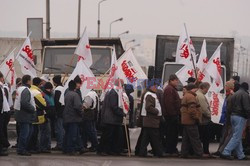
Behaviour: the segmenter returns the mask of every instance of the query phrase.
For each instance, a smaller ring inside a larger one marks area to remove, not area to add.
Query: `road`
[[[170,157],[162,158],[155,158],[151,157],[145,158],[136,157],[134,156],[130,158],[126,156],[122,157],[98,156],[93,153],[87,153],[80,156],[70,156],[64,155],[58,152],[54,152],[51,154],[43,154],[33,155],[29,157],[17,156],[14,149],[11,148],[9,157],[0,157],[0,166],[150,166],[154,165],[165,166],[191,166],[189,165],[196,166],[212,166],[210,165],[219,166],[233,166],[237,165],[242,166],[250,166],[250,161],[236,161],[238,160],[230,161],[222,160],[218,158],[214,159],[199,159],[201,160],[193,159],[169,158]],[[138,129],[130,130],[131,136],[131,142],[133,148],[137,138],[140,131]],[[216,144],[211,144],[210,149],[211,153],[215,151],[218,145]]]

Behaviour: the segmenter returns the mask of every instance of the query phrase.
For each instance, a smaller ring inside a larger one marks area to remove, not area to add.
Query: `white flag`
[[[89,41],[89,39],[86,28],[85,29],[82,36],[74,53],[75,54],[77,55],[84,60],[85,64],[89,67],[91,66],[93,62],[92,61],[92,57]]]
[[[194,63],[196,63],[196,56],[194,47],[192,41],[188,35],[185,26],[183,26],[183,29],[178,41],[176,53],[176,62],[182,64],[191,68],[195,68],[193,66],[192,57],[193,55]]]
[[[213,91],[217,93],[221,91],[223,88],[223,84],[221,76],[222,72],[221,62],[220,55],[220,50],[222,43],[221,43],[216,50],[210,59],[205,69],[213,79],[213,80],[215,87],[212,86],[211,88],[213,88]]]
[[[207,97],[208,95],[208,101],[210,105],[211,113],[212,121],[215,123],[219,123],[219,122],[221,115],[224,99],[221,93],[213,92],[215,91],[210,91],[210,88]]]
[[[138,80],[144,80],[148,78],[140,66],[133,53],[131,49],[128,49],[118,60],[118,66],[120,69],[121,72],[122,70],[120,77],[121,78],[123,79],[125,83],[129,84],[133,84],[134,83]]]
[[[6,80],[6,82],[10,84],[11,88],[10,93],[11,91],[11,94],[15,91],[16,87],[16,74],[14,66],[15,57],[14,54],[14,50],[16,49],[14,49],[3,62],[0,66],[0,70],[4,76],[4,77]]]
[[[33,57],[34,58],[32,50],[31,43],[29,37],[30,36],[28,36],[25,41],[19,52],[17,56],[17,60],[18,60],[21,66],[21,70],[24,75],[29,75],[34,78],[35,77],[37,76],[36,71],[35,64],[34,66],[34,61]]]
[[[195,77],[193,68],[190,68],[186,66],[183,66],[180,70],[175,73],[177,77],[178,77],[180,82],[184,85],[188,84],[187,83],[186,81],[187,81],[189,77]]]
[[[63,92],[60,98],[60,104],[61,102],[64,106],[64,94],[67,88],[68,88],[68,84],[72,79],[73,81],[75,77],[78,76],[81,78],[82,84],[80,89],[82,97],[84,98],[87,94],[88,92],[92,90],[91,88],[87,88],[88,80],[89,79],[93,79],[95,77],[91,70],[89,69],[82,59],[79,59],[75,68],[73,72],[70,76],[66,83],[65,84]]]

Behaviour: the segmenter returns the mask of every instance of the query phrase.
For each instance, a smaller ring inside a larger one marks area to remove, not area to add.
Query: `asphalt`
[[[143,158],[132,156],[133,157],[124,156],[120,157],[108,156],[99,156],[93,153],[87,153],[82,155],[74,156],[70,156],[64,155],[59,152],[53,152],[50,154],[43,154],[33,155],[28,157],[20,156],[16,155],[15,149],[10,149],[10,154],[6,157],[0,157],[0,166],[154,166],[152,165],[166,166],[212,166],[210,165],[217,166],[233,166],[237,165],[244,166],[250,166],[250,161],[239,161],[235,160],[231,161],[221,160],[220,158],[210,159],[186,159],[166,157],[164,158],[159,158],[151,157]],[[130,130],[131,138],[131,144],[132,150],[135,145],[140,131],[139,129]],[[210,149],[211,152],[215,152],[219,144],[211,144]],[[11,144],[15,144],[15,141],[11,141]],[[55,144],[53,141],[53,145]]]

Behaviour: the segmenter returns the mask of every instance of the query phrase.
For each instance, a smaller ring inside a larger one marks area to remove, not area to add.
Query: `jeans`
[[[64,152],[69,153],[70,153],[82,150],[83,148],[82,142],[80,138],[81,138],[80,133],[80,128],[78,123],[66,123],[65,126],[65,137],[64,144],[65,142],[64,148]]]
[[[41,151],[50,150],[51,148],[51,134],[50,121],[47,119],[45,123],[40,125],[39,128],[40,126],[40,149]]]
[[[30,139],[32,132],[32,124],[28,123],[18,123],[19,125],[19,131],[20,129],[18,140],[17,151],[18,153],[22,153],[27,152],[27,149],[28,143]]]
[[[82,137],[84,147],[87,148],[87,142],[90,141],[91,143],[92,148],[97,148],[98,143],[97,138],[97,133],[95,125],[95,121],[94,120],[92,121],[87,121],[87,120],[83,122],[83,126]]]
[[[57,144],[56,147],[61,148],[62,148],[63,144],[64,134],[63,122],[63,118],[58,117],[55,121],[55,130],[56,140]]]
[[[243,159],[245,156],[243,152],[242,141],[242,136],[244,128],[246,124],[246,119],[242,117],[236,115],[232,115],[231,117],[231,121],[233,133],[233,135],[231,139],[227,145],[222,153],[222,154],[226,156],[230,156],[232,151],[235,150],[235,151],[237,155],[238,159]]]

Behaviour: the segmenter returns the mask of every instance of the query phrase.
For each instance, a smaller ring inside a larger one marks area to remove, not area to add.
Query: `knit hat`
[[[52,81],[58,85],[61,85],[62,84],[61,81],[61,75],[57,75],[55,76],[54,76],[52,80],[54,80]]]
[[[53,89],[53,85],[49,82],[46,82],[44,86],[44,89]]]

